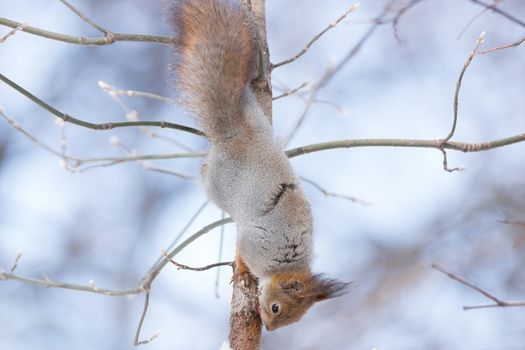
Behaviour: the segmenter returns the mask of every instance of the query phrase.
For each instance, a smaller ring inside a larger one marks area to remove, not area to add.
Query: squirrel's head
[[[349,284],[333,279],[326,278],[321,274],[313,275],[309,273],[284,273],[275,275],[261,281],[261,294],[259,298],[259,310],[263,323],[269,332],[275,329],[298,321],[314,303],[339,296],[347,292]]]

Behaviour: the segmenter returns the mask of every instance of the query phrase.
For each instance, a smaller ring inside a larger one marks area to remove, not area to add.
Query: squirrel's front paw
[[[240,283],[240,282],[244,283],[244,286],[249,287],[253,285],[253,284],[257,285],[257,281],[256,279],[245,266],[244,264],[240,264],[234,263],[233,268],[234,272],[231,280],[230,283]]]

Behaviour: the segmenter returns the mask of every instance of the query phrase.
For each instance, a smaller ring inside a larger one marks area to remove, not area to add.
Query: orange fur
[[[246,12],[237,2],[225,0],[182,0],[174,10],[174,22],[178,30],[178,39],[175,68],[177,89],[181,95],[183,103],[196,117],[204,129],[205,134],[212,139],[220,139],[225,138],[244,124],[241,111],[243,90],[249,82],[253,71],[256,51],[253,30]]]

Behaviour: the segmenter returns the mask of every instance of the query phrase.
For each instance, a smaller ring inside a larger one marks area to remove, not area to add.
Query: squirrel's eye
[[[271,309],[274,314],[278,314],[280,311],[280,305],[277,303],[275,303],[271,305]]]

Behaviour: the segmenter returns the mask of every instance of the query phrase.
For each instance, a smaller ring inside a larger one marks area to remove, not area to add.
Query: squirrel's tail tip
[[[257,53],[253,25],[248,13],[237,0],[182,0],[175,3],[171,15],[176,34],[176,46],[174,62],[172,68],[175,74],[175,86],[184,105],[191,111],[195,113],[208,135],[221,134],[224,130],[214,130],[222,125],[236,125],[242,121],[233,119],[241,118],[241,108],[243,91],[253,76]]]

